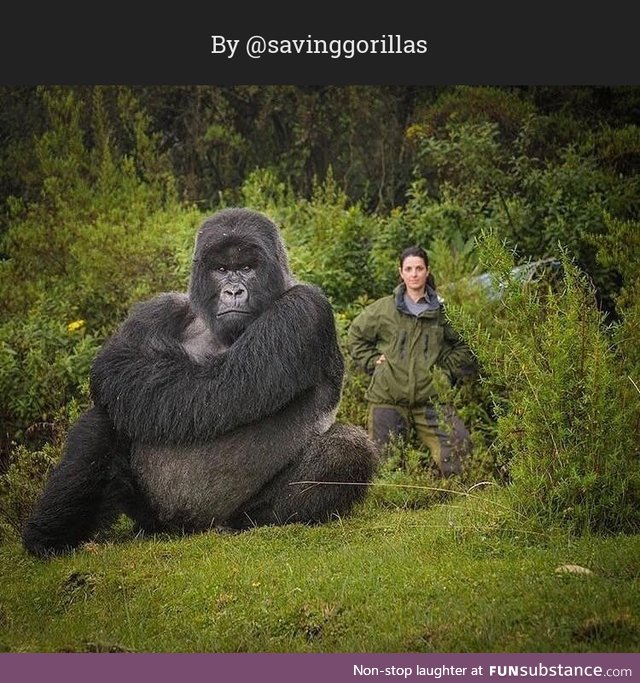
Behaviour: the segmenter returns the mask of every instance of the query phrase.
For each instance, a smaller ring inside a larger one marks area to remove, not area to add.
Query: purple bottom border
[[[513,680],[544,681],[559,679],[566,681],[586,681],[596,679],[621,679],[625,681],[640,681],[640,653],[483,653],[441,654],[393,653],[281,654],[269,653],[247,654],[127,654],[8,653],[0,655],[0,682],[25,683],[32,681],[75,683],[123,683],[127,681],[151,681],[155,683],[175,683],[231,681],[276,681],[280,683],[356,683],[388,681],[509,681]]]

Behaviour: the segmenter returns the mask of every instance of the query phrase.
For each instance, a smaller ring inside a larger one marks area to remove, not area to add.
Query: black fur
[[[242,209],[227,209],[206,220],[197,235],[189,294],[167,293],[135,306],[127,320],[99,352],[92,367],[91,384],[94,405],[70,430],[62,462],[54,471],[23,533],[26,550],[41,556],[74,548],[125,511],[142,529],[189,531],[293,522],[318,523],[347,512],[363,496],[376,466],[375,449],[362,429],[334,424],[334,414],[340,398],[344,367],[337,341],[332,310],[320,289],[293,281],[278,229],[261,214]]]

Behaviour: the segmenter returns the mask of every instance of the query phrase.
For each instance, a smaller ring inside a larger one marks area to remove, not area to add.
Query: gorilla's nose
[[[243,303],[247,300],[247,290],[241,285],[236,285],[232,284],[224,287],[221,294],[222,299],[229,304],[235,304],[235,305]]]

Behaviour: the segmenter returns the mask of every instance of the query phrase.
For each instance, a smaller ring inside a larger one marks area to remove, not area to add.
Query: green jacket
[[[437,366],[451,385],[464,376],[475,373],[475,364],[470,350],[448,322],[443,305],[415,316],[408,311],[404,302],[405,285],[400,285],[392,295],[379,299],[364,309],[353,321],[348,334],[348,350],[357,365],[373,376],[365,396],[368,402],[412,407],[432,404],[438,400],[434,370]],[[377,365],[375,361],[383,353],[386,361]],[[428,293],[435,298],[435,291],[430,289]]]

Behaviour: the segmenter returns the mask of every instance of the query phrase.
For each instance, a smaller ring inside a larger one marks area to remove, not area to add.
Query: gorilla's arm
[[[168,295],[140,305],[96,357],[92,368],[91,385],[94,401],[105,408],[118,431],[137,441],[149,443],[192,443],[213,438],[242,425],[262,419],[274,413],[321,381],[328,387],[331,408],[339,401],[343,372],[343,361],[337,343],[333,314],[328,302],[320,291],[308,285],[297,285],[287,291],[251,325],[231,347],[201,363],[195,362],[185,351],[180,341],[180,334],[194,317],[186,298]]]

